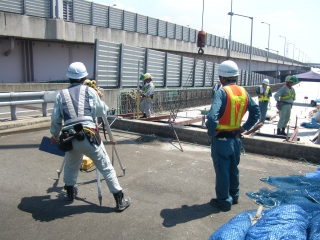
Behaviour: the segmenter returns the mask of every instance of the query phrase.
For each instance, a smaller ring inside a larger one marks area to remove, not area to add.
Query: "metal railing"
[[[57,93],[60,91],[58,90],[54,91],[50,91],[30,92],[16,92],[4,93],[0,93],[0,106],[10,106],[11,116],[11,120],[17,120],[17,114],[16,110],[17,106],[18,105],[42,104],[42,113],[45,118],[48,114],[48,108],[47,104],[49,103],[53,103],[55,101]]]

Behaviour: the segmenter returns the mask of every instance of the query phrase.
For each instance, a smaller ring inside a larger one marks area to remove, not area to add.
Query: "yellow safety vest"
[[[283,96],[280,96],[280,101],[285,100],[292,98],[294,99],[295,98],[295,94],[294,89],[289,89],[289,91],[287,91],[287,95]]]
[[[219,120],[219,123],[216,129],[219,130],[223,130],[230,131],[235,130],[239,128],[241,124],[241,121],[245,113],[248,103],[248,98],[246,92],[244,88],[236,85],[229,85],[222,88],[226,90],[227,96],[227,101],[226,108],[223,114]]]
[[[268,85],[265,91],[266,96],[258,97],[258,100],[261,101],[269,101],[270,99],[268,96],[268,95],[270,91],[270,87]],[[264,93],[263,92],[263,87],[261,84],[260,89],[260,94]]]

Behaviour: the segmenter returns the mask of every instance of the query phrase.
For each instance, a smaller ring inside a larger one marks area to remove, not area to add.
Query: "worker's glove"
[[[143,92],[141,95],[142,97],[146,97],[146,96]]]

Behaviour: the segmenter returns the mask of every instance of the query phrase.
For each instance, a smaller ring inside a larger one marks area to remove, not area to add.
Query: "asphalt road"
[[[0,173],[0,239],[113,239],[208,239],[213,232],[236,215],[246,210],[254,209],[258,207],[251,199],[246,196],[246,192],[257,191],[263,187],[271,187],[260,181],[261,177],[295,175],[316,171],[316,166],[291,160],[272,158],[265,156],[249,154],[243,155],[239,166],[241,175],[241,196],[238,204],[233,206],[232,210],[228,212],[220,212],[209,204],[210,199],[214,197],[214,172],[209,148],[204,146],[182,143],[183,152],[179,150],[179,144],[168,139],[162,139],[118,132],[114,132],[114,136],[117,141],[117,148],[122,162],[126,168],[125,177],[116,158],[114,163],[120,183],[125,193],[131,197],[132,205],[122,213],[115,212],[115,202],[104,181],[102,182],[103,202],[100,208],[97,196],[97,185],[95,179],[95,171],[88,173],[79,173],[78,183],[79,187],[79,194],[76,200],[72,203],[66,201],[62,178],[58,181],[56,170],[60,168],[63,158],[37,150],[43,136],[49,136],[49,130],[38,131],[0,137],[1,168]],[[111,157],[111,146],[106,142],[107,151]]]

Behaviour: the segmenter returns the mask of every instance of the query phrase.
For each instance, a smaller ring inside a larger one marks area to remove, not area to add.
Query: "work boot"
[[[277,128],[277,135],[282,135],[281,132],[280,128]]]
[[[69,186],[65,185],[64,188],[67,192],[67,195],[68,201],[73,201],[76,196],[77,196],[78,192],[78,187],[76,186]]]
[[[282,128],[281,134],[284,135],[286,135],[285,128]]]
[[[145,112],[141,118],[147,118],[147,117]]]
[[[131,201],[130,197],[128,197],[124,198],[124,195],[122,191],[119,192],[115,194],[112,195],[114,196],[116,203],[116,207],[118,211],[122,211],[124,210],[130,205]]]

